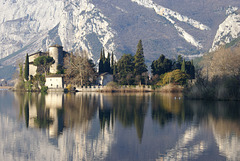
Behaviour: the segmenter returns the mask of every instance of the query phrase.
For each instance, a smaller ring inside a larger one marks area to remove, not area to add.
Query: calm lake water
[[[153,160],[209,160],[213,161],[220,160],[240,160],[240,102],[211,102],[184,100],[181,95],[152,93],[142,94],[108,94],[94,93],[58,94],[55,93],[43,95],[34,93],[17,93],[1,90],[0,95],[0,160],[6,161],[17,160],[88,160],[130,161]]]

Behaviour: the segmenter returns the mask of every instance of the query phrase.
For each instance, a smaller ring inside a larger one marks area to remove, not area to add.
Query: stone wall
[[[128,85],[124,86],[113,87],[101,86],[81,86],[73,85],[73,86],[77,91],[82,92],[102,92],[106,91],[119,92],[132,92],[136,91],[145,92],[149,92],[154,91],[151,86],[126,86]]]

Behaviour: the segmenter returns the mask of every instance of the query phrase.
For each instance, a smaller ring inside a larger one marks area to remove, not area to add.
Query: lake
[[[135,161],[150,161],[155,160],[159,161],[172,160],[208,160],[213,161],[218,160],[240,160],[240,102],[220,102],[208,101],[184,100],[180,94],[140,93],[129,94],[87,93],[66,94],[58,93],[41,94],[33,93],[18,93],[0,89],[0,160],[8,161],[15,160],[71,160],[80,160]]]

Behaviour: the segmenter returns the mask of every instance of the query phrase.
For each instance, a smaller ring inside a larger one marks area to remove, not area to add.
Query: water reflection
[[[52,94],[44,95],[46,94],[26,93],[15,93],[15,97],[19,100],[19,117],[24,116],[25,122],[26,127],[35,128],[40,128],[47,129],[50,137],[57,137],[63,130],[63,94]]]
[[[16,117],[18,121],[24,120],[24,127],[28,130],[27,137],[34,131],[40,131],[45,134],[52,147],[51,154],[47,153],[42,149],[42,157],[49,158],[50,156],[61,160],[166,160],[240,160],[240,109],[237,102],[209,102],[184,100],[181,95],[169,94],[111,94],[89,93],[64,94],[56,93],[43,94],[29,93],[14,93],[15,101],[17,100],[18,108],[14,109],[17,113]],[[4,112],[5,108],[0,107],[0,126],[5,128],[4,123],[8,124],[5,115],[11,112]],[[38,141],[45,143],[43,147],[48,146],[43,136],[37,135],[35,139],[42,138]],[[0,93],[1,105],[4,103],[3,97],[11,97],[6,94]],[[17,128],[16,124],[13,128]],[[32,144],[29,140],[28,144]]]
[[[239,102],[211,102],[193,101],[189,101],[185,104],[189,107],[191,106],[196,116],[197,115],[198,116],[198,120],[202,122],[205,122],[212,131],[216,142],[220,152],[220,155],[224,156],[229,160],[236,160],[236,161],[240,159],[240,125],[239,127],[240,119],[240,109]]]

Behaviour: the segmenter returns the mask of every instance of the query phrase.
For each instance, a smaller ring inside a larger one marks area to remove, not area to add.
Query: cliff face
[[[30,54],[39,51],[47,51],[49,45],[58,44],[62,45],[66,51],[87,50],[95,61],[99,58],[100,49],[104,47],[107,52],[114,52],[118,58],[124,53],[135,53],[137,42],[142,38],[146,60],[149,65],[153,60],[158,58],[160,54],[164,54],[171,58],[175,58],[177,54],[192,55],[198,55],[203,52],[206,52],[220,40],[224,42],[230,39],[221,39],[221,27],[218,26],[225,21],[225,26],[231,23],[232,28],[237,28],[239,23],[233,13],[236,9],[240,7],[240,2],[235,0],[223,1],[225,0],[216,0],[212,1],[208,0],[201,1],[179,0],[125,0],[119,1],[103,0],[101,1],[95,0],[16,0],[5,1],[0,2],[0,6],[2,10],[0,17],[0,64],[5,65],[14,64],[17,59],[23,58],[26,53]],[[225,35],[239,35],[234,33],[229,33]]]
[[[226,18],[224,22],[220,24],[216,34],[213,42],[212,47],[210,50],[210,51],[214,51],[218,49],[220,47],[218,46],[225,45],[227,43],[229,43],[240,36],[240,16],[239,12],[230,12],[228,17]]]
[[[88,50],[93,57],[92,52],[99,50],[102,46],[111,51],[115,50],[114,37],[115,33],[110,26],[107,18],[102,14],[100,10],[87,0],[83,0],[79,1],[75,0],[69,1],[48,0],[43,2],[42,0],[30,1],[32,0],[22,0],[18,1],[7,1],[0,4],[1,8],[6,9],[0,16],[0,36],[2,39],[0,42],[0,59],[12,54],[16,59],[28,53],[32,53],[41,50],[45,51],[48,50],[48,46],[56,43],[64,46],[64,49],[68,51],[75,50]]]

